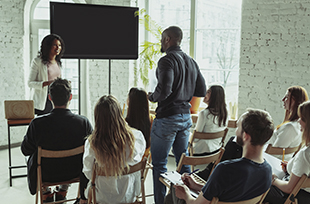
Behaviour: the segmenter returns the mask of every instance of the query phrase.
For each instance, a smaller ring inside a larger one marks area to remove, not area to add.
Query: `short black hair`
[[[71,93],[71,84],[68,80],[59,78],[58,78],[50,85],[49,89],[49,93],[52,101],[55,106],[62,106],[67,104],[69,100]]]
[[[269,113],[265,111],[257,109],[247,109],[247,111],[242,117],[242,131],[243,131],[251,136],[251,144],[254,146],[260,145],[261,146],[265,144],[271,137],[273,133],[274,129],[274,126],[273,121]]]
[[[176,26],[171,26],[169,27],[162,32],[166,32],[169,37],[173,38],[176,42],[181,43],[183,37],[183,33],[181,29],[182,28],[180,28]]]

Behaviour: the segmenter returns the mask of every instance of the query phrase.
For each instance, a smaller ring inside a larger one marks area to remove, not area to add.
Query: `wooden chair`
[[[261,195],[251,199],[243,201],[231,202],[226,202],[218,201],[220,200],[216,197],[213,198],[210,204],[261,204],[269,191],[269,188],[266,192]]]
[[[228,131],[228,128],[225,129],[225,130],[218,132],[214,133],[210,133],[198,132],[195,130],[192,135],[191,139],[190,139],[188,147],[189,151],[189,155],[192,156],[194,155],[193,149],[193,145],[194,139],[198,139],[209,140],[213,139],[222,138],[221,142],[220,143],[222,148],[224,146],[224,142]],[[192,172],[194,167],[195,166],[192,166]]]
[[[294,147],[282,148],[278,147],[274,147],[270,144],[269,144],[266,149],[265,152],[271,155],[283,155],[283,151],[285,155],[286,154],[289,154],[294,153],[293,157],[294,155],[295,157],[295,155],[300,149],[302,144],[298,145],[300,146]]]
[[[41,204],[43,204],[43,197],[42,188],[45,188],[49,186],[64,185],[64,184],[79,183],[80,181],[80,177],[75,178],[67,181],[57,182],[44,182],[42,181],[41,162],[41,158],[62,158],[69,157],[81,154],[84,152],[84,145],[83,145],[76,148],[68,150],[64,150],[56,151],[42,149],[39,145],[38,150],[38,155],[37,164],[38,162],[37,171],[37,185],[36,200],[36,204],[38,203],[38,194],[40,194],[40,196]],[[58,201],[52,202],[48,202],[51,203],[61,203],[63,202],[76,200],[79,196],[79,190],[76,198],[69,199]]]
[[[140,171],[141,173],[141,191],[142,197],[141,195],[142,201],[138,201],[138,197],[137,200],[133,203],[137,204],[137,203],[141,204],[145,204],[146,203],[145,198],[144,175],[144,171],[146,166],[147,160],[147,158],[144,158],[142,161],[132,166],[131,165],[128,172],[127,167],[124,171],[122,175],[126,175],[131,174],[135,172]],[[88,204],[95,203],[96,203],[96,183],[95,185],[96,176],[105,176],[105,175],[101,170],[100,172],[100,168],[97,163],[94,163],[92,174],[91,182],[91,186],[89,191],[88,200]]]
[[[176,170],[178,172],[180,172],[183,165],[191,165],[193,166],[197,165],[208,164],[212,162],[215,162],[215,164],[214,164],[210,174],[211,174],[216,165],[219,163],[225,150],[222,146],[218,152],[211,155],[203,156],[186,156],[186,154],[184,152],[182,155],[179,162],[178,166]],[[170,188],[170,181],[162,177],[159,178],[159,179],[163,184],[169,188]],[[205,181],[199,177],[194,174],[191,175],[194,175],[195,180],[200,183],[205,183]]]
[[[298,204],[298,200],[294,197],[297,195],[301,188],[309,188],[310,186],[310,177],[308,177],[305,173],[299,180],[293,189],[291,193],[288,197],[284,204]]]

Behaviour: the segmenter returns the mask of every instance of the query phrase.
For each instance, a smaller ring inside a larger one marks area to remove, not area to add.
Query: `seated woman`
[[[85,150],[83,158],[83,172],[88,179],[90,179],[92,174],[92,169],[94,162],[97,162],[99,166],[106,176],[96,176],[96,197],[98,203],[107,203],[111,204],[118,203],[130,203],[134,202],[136,197],[140,194],[141,182],[140,172],[136,172],[128,175],[121,175],[124,169],[129,165],[134,165],[141,161],[146,146],[144,137],[141,131],[129,127],[122,115],[122,112],[119,104],[115,97],[109,95],[100,98],[95,107],[94,115],[95,117],[95,127],[93,132],[85,143]],[[88,195],[87,191],[90,189],[90,181],[85,194]]]
[[[127,100],[127,104],[128,106],[126,120],[129,126],[141,131],[143,133],[146,143],[146,150],[145,152],[147,157],[150,151],[150,133],[151,123],[149,111],[149,107],[147,94],[143,89],[137,88],[135,88],[135,87],[130,89]]]
[[[273,136],[271,138],[267,143],[272,145],[274,147],[279,147],[283,148],[300,146],[301,141],[301,137],[300,126],[298,122],[298,118],[297,110],[299,105],[304,102],[308,100],[308,96],[307,92],[303,87],[297,86],[291,86],[287,91],[285,95],[282,100],[285,111],[286,109],[284,121],[282,124],[278,125],[274,132]],[[285,160],[289,160],[293,154],[285,154]],[[277,156],[277,158],[282,159],[282,155]]]
[[[282,163],[283,168],[284,172],[290,174],[289,180],[282,180],[273,175],[273,181],[270,190],[265,199],[267,201],[271,204],[279,204],[284,203],[288,196],[292,191],[299,179],[303,174],[310,175],[310,159],[309,161],[310,155],[310,100],[301,104],[298,109],[298,114],[300,118],[299,122],[301,126],[301,131],[303,132],[302,137],[303,144],[305,145],[288,163],[286,162]],[[298,200],[298,204],[308,204],[310,200],[310,189],[301,189],[296,197]]]
[[[207,91],[207,93],[203,101],[209,106],[205,109],[199,113],[197,122],[196,127],[196,132],[206,132],[210,133],[222,131],[226,128],[228,121],[227,110],[225,100],[225,93],[223,87],[218,85],[212,85]],[[195,139],[193,145],[194,155],[203,155],[218,150],[221,146],[220,141],[221,143],[221,138],[210,140],[203,140]]]

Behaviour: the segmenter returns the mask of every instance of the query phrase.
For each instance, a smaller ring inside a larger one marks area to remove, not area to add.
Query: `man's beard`
[[[164,52],[163,47],[161,47],[160,51],[161,53],[165,53],[165,50]]]
[[[237,136],[237,138],[236,143],[242,147],[244,144],[242,138],[242,137]]]

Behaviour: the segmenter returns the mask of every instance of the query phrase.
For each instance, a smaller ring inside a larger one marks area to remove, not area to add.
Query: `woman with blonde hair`
[[[267,143],[271,144],[274,147],[279,147],[283,148],[300,146],[301,140],[301,136],[300,125],[298,122],[299,117],[297,113],[298,107],[300,104],[308,100],[308,96],[307,92],[303,87],[299,86],[293,86],[289,87],[285,95],[282,100],[283,102],[283,106],[285,110],[285,115],[283,123],[277,126],[272,137]],[[285,160],[289,160],[292,156],[292,154],[285,155]],[[277,158],[282,159],[282,155],[278,155]]]
[[[136,172],[128,175],[121,175],[124,169],[130,165],[133,165],[141,161],[146,146],[143,134],[138,130],[129,127],[122,115],[121,107],[115,97],[109,95],[100,98],[95,107],[94,115],[95,117],[95,127],[93,132],[85,143],[85,150],[83,158],[84,167],[83,168],[83,172],[89,180],[91,177],[93,164],[96,162],[106,176],[96,176],[96,195],[98,203],[131,203],[135,201],[135,197],[140,194],[140,172]],[[88,194],[86,189],[86,195]],[[89,181],[88,188],[90,185]]]
[[[282,180],[273,175],[273,179],[271,188],[265,199],[267,201],[271,204],[279,204],[284,203],[288,196],[292,191],[298,181],[303,174],[310,175],[310,101],[306,101],[299,106],[298,110],[299,122],[301,127],[302,135],[302,140],[304,147],[288,162],[282,162],[283,170],[285,173],[290,175],[288,180]],[[300,190],[296,197],[299,204],[308,204],[310,200],[310,188]]]

